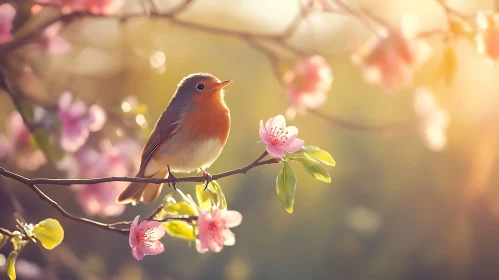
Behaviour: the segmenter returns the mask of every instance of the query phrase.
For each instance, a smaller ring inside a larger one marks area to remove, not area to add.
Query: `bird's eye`
[[[200,91],[204,90],[205,86],[202,84],[197,84],[196,88],[198,88],[196,89]]]

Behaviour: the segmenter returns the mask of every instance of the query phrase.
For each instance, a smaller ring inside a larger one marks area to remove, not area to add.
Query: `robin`
[[[159,178],[169,178],[169,184],[175,187],[177,180],[172,172],[188,173],[197,170],[202,172],[207,184],[212,180],[211,175],[205,171],[217,160],[228,138],[230,127],[230,112],[224,100],[224,88],[233,82],[229,80],[223,81],[208,73],[197,73],[189,75],[181,80],[173,97],[157,122],[148,140],[143,149],[141,160],[140,169],[136,177]],[[161,191],[163,184],[133,182],[116,199],[117,203],[125,204],[130,203],[134,205],[140,202],[148,203],[157,199]]]

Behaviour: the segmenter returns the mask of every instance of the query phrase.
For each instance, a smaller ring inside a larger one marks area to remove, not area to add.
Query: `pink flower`
[[[259,133],[262,140],[266,145],[266,149],[269,154],[274,158],[281,158],[285,157],[285,152],[296,152],[300,150],[304,145],[304,141],[300,139],[296,138],[298,133],[298,129],[294,126],[286,127],[286,122],[284,116],[280,115],[275,117],[268,120],[264,126],[263,120],[260,121]]]
[[[198,238],[196,242],[196,246],[199,253],[206,253],[209,249],[214,252],[220,252],[223,248],[224,245],[231,246],[235,244],[235,234],[229,229],[239,225],[242,220],[242,216],[239,212],[231,210],[228,211],[224,210],[216,209],[211,212],[204,211],[200,215],[198,220],[199,228]]]
[[[64,54],[70,50],[70,44],[64,39],[59,35],[59,33],[63,25],[60,21],[49,26],[45,29],[43,33],[40,37],[38,41],[40,46],[45,53],[50,54]]]
[[[141,148],[138,142],[130,140],[124,140],[113,146],[107,142],[101,144],[101,151],[85,148],[81,149],[73,156],[66,156],[57,166],[62,170],[67,171],[68,177],[75,178],[89,178],[115,176],[123,176],[135,174],[137,167],[133,164],[139,161]],[[129,184],[125,182],[107,182],[93,185],[77,185],[74,189],[76,193],[77,200],[87,215],[92,216],[98,215],[104,217],[121,215],[125,209],[125,205],[115,203],[116,196]]]
[[[8,132],[7,136],[0,136],[4,140],[0,140],[2,142],[0,150],[3,150],[4,156],[8,156],[9,158],[14,159],[18,168],[30,170],[35,170],[47,162],[47,160],[44,154],[36,145],[29,131],[25,125],[19,112],[15,111],[10,116],[8,124]],[[39,110],[35,110],[35,121],[40,121],[41,117]]]
[[[395,90],[405,87],[411,84],[415,73],[427,58],[430,50],[428,44],[417,39],[416,26],[415,19],[404,15],[400,30],[394,29],[386,29],[382,30],[357,52],[353,55],[352,60],[363,68],[364,72],[364,76],[367,81],[376,84],[382,84],[386,89]]]
[[[161,253],[165,250],[163,244],[159,241],[166,233],[165,229],[160,222],[154,221],[142,221],[139,225],[138,221],[140,216],[136,216],[130,228],[129,239],[129,244],[132,249],[132,253],[133,257],[137,260],[142,260],[145,255],[156,255]]]
[[[59,99],[59,117],[62,122],[61,145],[63,149],[69,152],[75,152],[85,143],[89,135],[90,131],[99,131],[103,126],[106,120],[106,115],[102,108],[97,105],[92,105],[88,111],[86,106],[82,101],[78,101],[72,104],[72,95],[68,92],[64,92]]]
[[[90,12],[94,14],[112,14],[118,12],[124,5],[124,0],[36,0],[35,2],[42,4],[46,4],[60,6],[62,12],[67,14],[72,12],[79,11],[83,11]]]
[[[476,19],[479,29],[476,37],[477,47],[479,53],[487,55],[492,61],[499,59],[499,14],[494,14],[488,15],[483,12],[479,12]]]
[[[416,113],[421,120],[421,124],[420,128],[426,144],[432,151],[441,151],[445,146],[447,141],[446,132],[445,134],[449,121],[449,117],[446,111],[438,106],[433,95],[425,89],[418,89],[415,93],[414,108]]]
[[[7,3],[0,5],[0,44],[2,44],[11,41],[13,37],[11,33],[11,31],[13,27],[13,21],[15,17],[16,13],[16,11],[13,6]]]
[[[291,118],[295,117],[296,111],[303,112],[307,109],[317,108],[325,102],[326,98],[326,93],[330,90],[333,79],[331,69],[325,59],[321,56],[317,55],[313,55],[304,60],[298,62],[294,68],[286,73],[283,78],[286,88],[286,95],[289,101],[290,105],[286,115]]]

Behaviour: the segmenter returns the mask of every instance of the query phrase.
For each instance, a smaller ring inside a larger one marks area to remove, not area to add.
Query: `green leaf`
[[[170,222],[166,222],[162,223],[166,230],[168,234],[174,237],[180,238],[188,240],[195,240],[194,230],[193,226],[185,222],[181,221],[168,221]]]
[[[167,214],[180,215],[184,215],[193,216],[197,215],[197,211],[196,210],[192,205],[186,202],[182,201],[176,203],[165,206],[163,210],[167,212]]]
[[[9,239],[8,237],[1,234],[0,235],[0,249],[7,243]]]
[[[36,147],[38,147],[42,150],[47,153],[47,156],[51,159],[55,161],[57,161],[63,158],[64,154],[60,146],[50,139],[50,136],[46,131],[38,130],[33,133],[33,137],[32,140]]]
[[[335,162],[331,155],[327,152],[317,147],[311,146],[306,146],[302,148],[303,153],[304,152],[305,156],[309,158],[330,166],[335,166]]]
[[[58,246],[63,240],[64,236],[64,231],[62,227],[58,221],[54,219],[49,218],[49,219],[44,220],[34,226],[33,233],[35,237],[41,244],[45,249],[51,250]]]
[[[7,274],[10,280],[15,280],[16,278],[15,264],[18,254],[18,252],[12,251],[9,255],[7,259]]]
[[[208,186],[208,189],[216,194],[216,201],[214,201],[218,208],[224,210],[228,209],[227,208],[227,204],[225,196],[219,184],[214,180],[213,181],[212,180]]]
[[[306,171],[318,180],[328,183],[330,183],[331,179],[329,174],[325,168],[318,161],[308,158],[309,157],[305,157],[301,158],[295,158],[291,159],[294,160],[298,161],[302,163]]]
[[[297,181],[293,170],[287,161],[283,161],[284,166],[277,177],[276,182],[276,191],[279,199],[285,208],[288,213],[293,213],[294,196],[296,188],[296,183]]]
[[[196,194],[199,206],[202,210],[210,211],[212,207],[212,193],[209,191],[204,191],[205,187],[205,184],[198,184],[200,185],[196,185]]]

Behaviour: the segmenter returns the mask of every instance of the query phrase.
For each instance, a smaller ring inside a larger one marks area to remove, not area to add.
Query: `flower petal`
[[[297,135],[298,134],[298,130],[297,127],[293,126],[289,126],[284,129],[284,133],[286,133],[286,136],[289,138]]]
[[[283,115],[278,115],[275,117],[270,119],[266,122],[265,127],[266,128],[268,132],[270,132],[272,128],[279,128],[283,130],[286,128],[286,123],[285,119]]]
[[[133,257],[137,260],[141,260],[143,259],[145,255],[143,251],[142,251],[140,246],[139,245],[132,248],[132,253]]]
[[[224,211],[223,216],[223,217],[225,221],[225,225],[229,228],[235,227],[241,224],[242,220],[242,215],[240,212],[232,210],[227,210],[229,211]]]
[[[285,154],[284,150],[278,148],[272,145],[266,145],[266,149],[270,156],[274,158],[278,158],[279,159],[285,157]]]
[[[140,233],[147,232],[147,237],[143,239],[152,240],[158,240],[164,236],[166,232],[164,226],[162,226],[160,222],[154,221],[142,221],[138,227],[139,234]]]
[[[217,238],[212,238],[211,238],[208,243],[208,247],[214,252],[220,252],[223,248],[223,242],[219,242],[222,241],[224,241],[219,238],[221,240],[217,240]]]
[[[136,236],[137,232],[138,223],[140,216],[141,215],[137,215],[134,219],[131,225],[130,230],[130,235]]]
[[[62,110],[66,109],[66,110],[70,107],[72,99],[72,97],[71,93],[67,92],[63,92],[59,99],[59,109]]]
[[[269,133],[265,127],[265,126],[262,119],[260,122],[259,130],[259,134],[262,141],[266,144],[270,144],[271,142],[271,138]]]
[[[197,240],[196,241],[196,248],[198,252],[202,254],[207,252],[209,250],[207,246],[203,241],[202,243],[199,239]]]
[[[285,145],[285,150],[288,152],[296,152],[300,150],[304,145],[304,140],[296,138],[291,141],[288,141]]]
[[[141,248],[139,249],[145,253],[143,254],[150,255],[156,255],[161,253],[164,251],[164,247],[162,243],[160,241],[156,240],[152,241],[143,241],[137,246]]]
[[[89,127],[91,131],[97,131],[101,130],[105,123],[106,122],[107,116],[104,110],[99,106],[94,104],[90,107],[88,112],[89,116],[91,122]]]
[[[235,236],[233,232],[229,230],[227,230],[223,232],[224,238],[224,245],[229,246],[233,246],[235,243]]]

